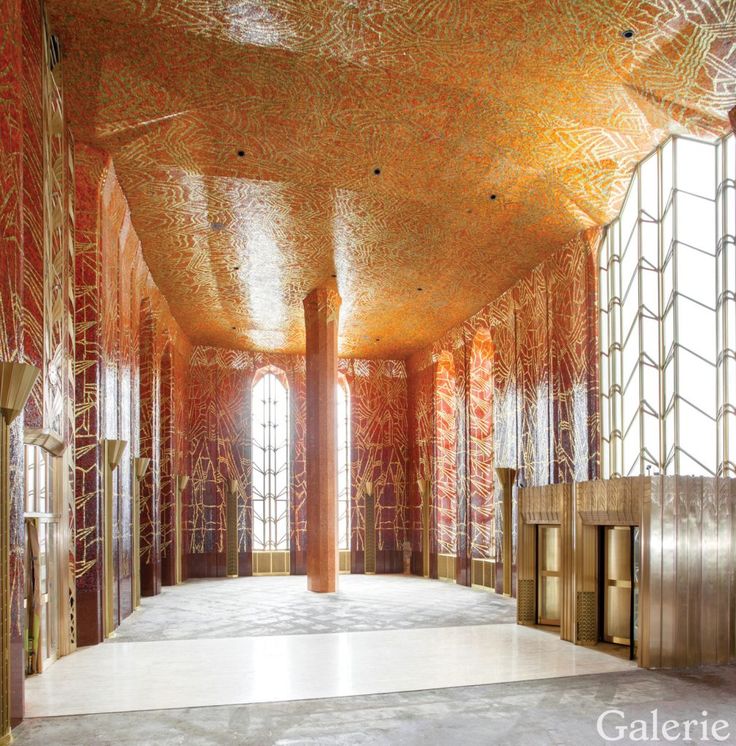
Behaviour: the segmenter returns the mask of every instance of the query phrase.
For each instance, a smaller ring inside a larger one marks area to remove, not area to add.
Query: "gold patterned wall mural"
[[[133,212],[146,259],[177,320],[194,344],[300,352],[303,348],[302,297],[334,274],[342,297],[340,355],[395,358],[427,345],[501,293],[582,230],[608,221],[617,213],[633,166],[669,133],[683,131],[712,137],[725,131],[736,94],[736,61],[731,4],[714,0],[499,0],[488,2],[430,0],[348,3],[337,0],[210,0],[188,4],[176,0],[48,0],[67,60],[69,110],[76,137],[110,152]],[[531,455],[541,444],[522,444]],[[532,406],[524,416],[542,415]]]
[[[516,514],[512,511],[513,526],[504,527],[500,507],[500,484],[492,475],[496,466],[517,468],[521,482],[531,486],[579,478],[592,479],[599,474],[599,433],[597,387],[597,343],[595,305],[596,271],[594,261],[601,233],[595,228],[576,237],[506,292],[436,341],[408,359],[411,436],[409,483],[434,473],[433,495],[437,536],[441,539],[432,550],[457,553],[459,583],[469,579],[462,572],[471,555],[495,558],[499,578],[501,569],[501,533],[506,529],[516,536]],[[418,493],[412,488],[409,517],[414,542],[418,545],[420,521]],[[455,506],[457,519],[447,506]]]

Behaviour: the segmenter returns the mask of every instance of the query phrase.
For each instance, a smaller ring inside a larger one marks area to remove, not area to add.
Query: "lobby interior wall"
[[[132,611],[132,526],[131,503],[134,456],[147,455],[153,460],[141,485],[141,576],[144,595],[146,573],[160,581],[160,453],[158,433],[149,429],[159,422],[162,407],[172,408],[175,433],[185,432],[186,377],[190,352],[189,342],[171,315],[148,270],[112,160],[107,154],[80,143],[75,148],[76,194],[76,436],[76,532],[78,635],[80,644],[91,644],[102,640],[101,494],[103,439],[121,439],[128,442],[121,464],[114,474],[113,526],[116,539],[113,556],[115,626]],[[166,394],[172,401],[163,404],[160,380],[162,353],[169,345],[173,384]],[[186,473],[186,453],[180,436],[171,441],[174,453],[170,457],[177,472]],[[148,592],[157,588],[152,580]]]
[[[593,228],[576,236],[496,300],[488,304],[462,324],[451,329],[433,345],[412,355],[407,361],[410,424],[407,520],[412,543],[414,572],[418,572],[421,528],[420,501],[416,480],[431,478],[436,469],[437,439],[436,369],[441,359],[452,359],[455,375],[456,471],[455,488],[458,515],[467,517],[458,521],[456,570],[458,582],[470,584],[470,558],[485,556],[495,562],[496,588],[500,590],[502,579],[500,486],[496,478],[491,486],[483,475],[491,467],[517,468],[519,483],[531,486],[597,477],[599,466],[599,427],[596,298],[596,255],[601,231]],[[477,418],[469,384],[475,377],[487,376],[491,369],[493,426]],[[473,348],[480,332],[489,339],[493,357],[490,366]],[[474,469],[471,455],[490,450],[485,470]],[[439,513],[432,518],[432,554],[436,556]],[[433,497],[437,500],[437,479],[433,479]],[[515,508],[512,532],[515,537],[517,517]],[[490,525],[495,532],[494,542],[489,539]]]
[[[208,347],[196,347],[190,363],[188,399],[189,404],[188,435],[192,482],[185,495],[185,561],[188,577],[224,576],[226,571],[226,484],[233,478],[239,483],[238,514],[239,572],[243,576],[252,573],[250,449],[251,445],[251,390],[254,373],[265,366],[274,366],[285,372],[290,398],[291,481],[290,486],[290,570],[294,575],[306,572],[305,363],[302,355],[271,354],[237,351]],[[351,561],[353,572],[362,572],[365,532],[365,481],[373,481],[376,498],[376,546],[377,572],[401,570],[407,459],[406,370],[403,361],[341,359],[338,367],[350,386],[351,418]]]

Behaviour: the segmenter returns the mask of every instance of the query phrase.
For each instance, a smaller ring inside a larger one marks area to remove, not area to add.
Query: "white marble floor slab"
[[[635,665],[617,657],[561,641],[552,634],[512,624],[324,634],[121,643],[107,643],[83,649],[58,661],[43,674],[26,681],[26,717],[38,717],[223,705],[361,695],[570,676],[628,670]]]

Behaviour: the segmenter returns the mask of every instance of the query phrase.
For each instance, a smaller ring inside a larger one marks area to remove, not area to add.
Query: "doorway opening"
[[[560,525],[537,525],[537,625],[560,627],[561,572]]]
[[[601,549],[599,553],[599,639],[604,642],[629,648],[629,658],[633,660],[636,656],[637,642],[639,556],[639,526],[601,526],[599,530],[599,545]]]
[[[56,660],[59,654],[60,615],[61,547],[59,528],[61,514],[58,460],[38,446],[25,445],[25,469],[24,502],[26,535],[24,617],[24,633],[26,674],[30,675],[42,672]]]

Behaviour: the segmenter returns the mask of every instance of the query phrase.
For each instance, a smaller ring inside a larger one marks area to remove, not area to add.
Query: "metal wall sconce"
[[[133,545],[132,549],[133,557],[132,579],[133,581],[133,605],[134,609],[140,607],[141,600],[140,579],[140,484],[146,473],[150,464],[150,458],[140,457],[133,457],[133,464],[134,476],[132,501]]]
[[[182,528],[182,493],[189,483],[190,477],[187,475],[177,475],[175,481],[175,581],[177,585],[182,583],[183,573],[183,551]]]
[[[376,547],[375,524],[375,510],[374,485],[372,481],[364,481],[365,503],[365,540],[364,563],[364,574],[375,574],[376,570]]]
[[[239,484],[237,479],[230,479],[227,483],[226,510],[227,531],[226,540],[226,574],[228,578],[237,578],[239,574],[238,551],[238,519],[237,502],[239,491]]]
[[[127,446],[127,441],[115,439],[102,439],[103,451],[104,488],[103,519],[103,633],[104,637],[111,637],[114,631],[113,608],[113,509],[114,492],[113,481],[113,473],[120,463],[124,451]]]
[[[11,501],[10,488],[10,425],[22,411],[40,372],[35,366],[21,363],[0,362],[0,451],[0,656],[1,660],[0,683],[0,744],[9,744],[11,740],[10,727],[10,641],[11,617],[10,563],[10,505]]]

